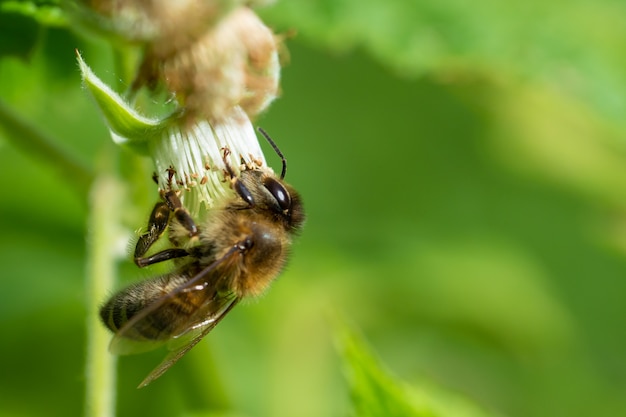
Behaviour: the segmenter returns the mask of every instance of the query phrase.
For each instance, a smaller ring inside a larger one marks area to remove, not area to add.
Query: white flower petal
[[[249,167],[265,166],[266,162],[251,122],[243,110],[236,106],[228,116],[212,124],[206,121],[200,121],[186,128],[174,124],[164,132],[162,138],[151,142],[151,151],[155,164],[159,189],[181,190],[181,199],[186,207],[193,213],[197,213],[203,204],[208,208],[212,207],[215,201],[230,193],[230,184],[224,180],[226,170],[225,159],[230,167],[236,174],[240,172],[242,163]],[[224,158],[225,150],[230,151]]]

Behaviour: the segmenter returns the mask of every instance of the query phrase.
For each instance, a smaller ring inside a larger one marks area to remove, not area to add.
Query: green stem
[[[116,358],[107,349],[110,338],[110,334],[99,320],[98,307],[114,285],[116,272],[116,256],[114,252],[116,235],[120,229],[118,215],[121,201],[122,187],[117,181],[106,174],[102,174],[94,181],[90,195],[90,217],[88,221],[88,229],[90,233],[88,237],[87,290],[87,304],[88,308],[87,329],[88,333],[86,367],[86,417],[111,417],[115,415]]]
[[[85,195],[88,191],[91,182],[94,176],[91,170],[68,153],[60,146],[58,141],[38,129],[6,105],[0,101],[0,126],[7,133],[6,137],[18,148],[26,153],[35,157],[59,171],[64,181],[74,186],[79,195]]]

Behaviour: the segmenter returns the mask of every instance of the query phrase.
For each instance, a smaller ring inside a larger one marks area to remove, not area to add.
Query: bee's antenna
[[[282,169],[280,177],[281,180],[284,179],[286,173],[287,163],[286,165],[286,160],[284,156],[276,144],[271,138],[265,130],[260,127],[257,127],[258,131],[263,135],[272,147],[278,156],[281,158],[282,162]]]

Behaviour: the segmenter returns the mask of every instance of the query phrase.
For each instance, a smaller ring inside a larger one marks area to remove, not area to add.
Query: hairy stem
[[[38,129],[6,105],[0,101],[0,127],[6,132],[6,137],[15,147],[47,164],[58,171],[64,181],[74,186],[79,195],[85,195],[88,191],[90,184],[93,179],[93,172],[86,166],[73,157],[60,146],[58,141]]]
[[[116,358],[107,351],[110,335],[99,320],[98,307],[114,285],[116,273],[116,255],[114,251],[117,233],[120,229],[118,216],[122,190],[122,186],[107,174],[103,174],[94,181],[90,195],[90,216],[88,220],[89,237],[87,242],[88,248],[87,278],[87,304],[88,308],[87,327],[88,339],[87,344],[86,383],[86,417],[111,417],[115,415]]]

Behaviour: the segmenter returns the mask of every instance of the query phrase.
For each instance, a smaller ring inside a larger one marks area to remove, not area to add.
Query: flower
[[[280,65],[278,56],[279,40],[247,5],[264,1],[222,0],[193,1],[143,0],[83,0],[74,3],[71,12],[76,20],[117,36],[129,43],[142,47],[143,54],[133,81],[126,97],[136,97],[140,90],[147,93],[150,101],[155,101],[164,90],[174,107],[168,114],[154,118],[146,117],[96,77],[78,54],[78,59],[85,85],[97,102],[109,126],[112,138],[118,144],[152,157],[155,167],[155,178],[160,190],[180,190],[180,198],[193,215],[204,206],[209,208],[231,191],[226,176],[239,173],[242,167],[249,169],[258,168],[266,163],[249,118],[265,110],[279,92]]]
[[[229,183],[224,181],[224,174],[227,169],[225,163],[237,174],[243,164],[248,169],[264,166],[266,163],[251,122],[244,111],[238,106],[232,108],[229,114],[212,123],[202,120],[184,128],[176,124],[165,130],[160,138],[150,143],[151,153],[155,164],[157,181],[160,189],[181,189],[181,199],[190,212],[197,212],[204,205],[211,207],[214,201],[230,192]]]
[[[167,50],[172,51],[182,48],[213,26],[226,14],[243,4],[244,0],[205,0],[199,1],[189,0],[76,0],[64,2],[65,9],[76,23],[89,29],[114,37],[127,43],[136,43],[159,44],[163,51]]]
[[[240,106],[249,116],[253,117],[266,109],[278,95],[280,74],[280,66],[278,53],[279,45],[278,39],[250,8],[240,7],[227,14],[216,24],[189,43],[173,50],[169,41],[154,42],[147,44],[140,70],[132,86],[133,92],[146,85],[150,90],[161,85],[175,97],[178,104],[185,109],[185,119],[192,121],[199,118],[215,120],[228,116],[233,106]]]
[[[169,189],[180,190],[183,203],[192,214],[197,213],[204,207],[209,208],[230,192],[230,185],[226,178],[226,162],[236,175],[244,167],[249,169],[266,165],[265,159],[257,139],[251,122],[246,113],[238,106],[231,107],[228,113],[216,121],[200,120],[190,123],[183,119],[180,112],[174,112],[161,118],[147,118],[138,112],[98,78],[77,53],[79,65],[85,87],[96,101],[108,124],[113,140],[120,145],[152,157],[156,169],[155,176],[160,190]]]
[[[191,122],[198,118],[213,120],[229,116],[232,107],[240,106],[251,118],[265,110],[279,93],[280,68],[279,55],[280,41],[248,5],[264,1],[222,0],[188,1],[154,0],[83,0],[67,3],[67,8],[77,25],[99,30],[112,36],[123,43],[139,45],[142,51],[141,61],[129,93],[134,94],[143,87],[156,91],[162,87],[185,109],[184,117]]]

